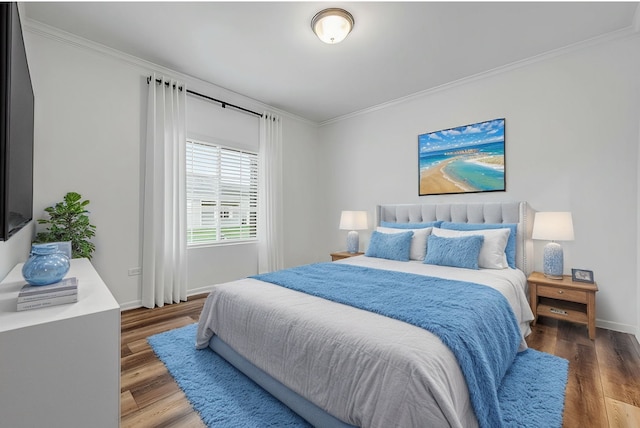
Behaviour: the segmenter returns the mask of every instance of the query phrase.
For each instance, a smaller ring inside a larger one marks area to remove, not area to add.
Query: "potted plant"
[[[72,249],[72,258],[86,258],[91,259],[95,246],[89,239],[95,235],[95,230],[96,226],[90,224],[88,214],[86,207],[90,202],[89,200],[82,200],[82,196],[75,192],[69,192],[64,196],[64,200],[44,209],[49,215],[50,219],[39,219],[37,223],[48,225],[46,231],[37,233],[35,242],[41,243],[70,241]]]

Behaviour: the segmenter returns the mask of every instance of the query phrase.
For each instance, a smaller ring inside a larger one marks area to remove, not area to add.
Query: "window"
[[[187,240],[188,245],[209,244],[251,240],[257,240],[258,160],[257,153],[229,148],[206,142],[187,140],[186,148]]]

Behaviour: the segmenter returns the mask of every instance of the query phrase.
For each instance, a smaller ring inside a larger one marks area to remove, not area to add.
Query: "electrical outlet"
[[[133,276],[140,275],[141,273],[141,267],[134,267],[136,268],[132,268],[128,269],[128,274],[129,276]]]

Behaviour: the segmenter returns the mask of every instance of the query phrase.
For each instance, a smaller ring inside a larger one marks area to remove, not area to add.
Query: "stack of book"
[[[43,286],[35,286],[27,284],[23,286],[18,295],[17,310],[21,311],[71,303],[78,302],[78,281],[76,277],[70,278],[66,278],[57,283]]]

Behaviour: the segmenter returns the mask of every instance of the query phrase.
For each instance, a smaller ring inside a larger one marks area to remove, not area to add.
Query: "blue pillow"
[[[376,231],[374,231],[371,236],[369,246],[365,254],[366,256],[401,261],[410,261],[410,251],[412,238],[414,233],[410,231],[398,233],[393,233],[387,234]]]
[[[464,223],[442,222],[440,228],[454,230],[464,230],[468,231],[471,230],[494,229],[508,228],[511,230],[509,236],[505,250],[508,266],[514,269],[516,268],[516,253],[517,231],[517,224],[513,223],[499,223],[495,224],[473,223]]]
[[[424,263],[445,266],[457,267],[478,270],[478,261],[480,250],[484,241],[484,236],[480,235],[473,235],[462,237],[457,237],[447,238],[430,235],[428,239],[427,252]]]
[[[381,227],[395,228],[398,229],[418,229],[430,227],[440,227],[441,221],[436,221],[421,223],[397,223],[393,222],[381,221],[380,224]]]

